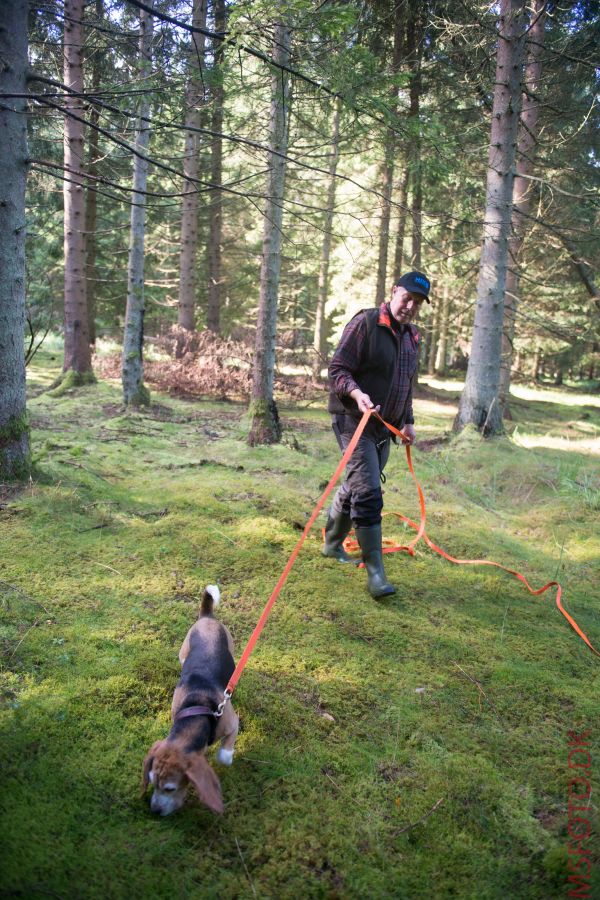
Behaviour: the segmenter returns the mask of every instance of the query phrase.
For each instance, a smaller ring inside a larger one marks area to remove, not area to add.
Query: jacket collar
[[[384,302],[380,305],[379,310],[378,325],[382,325],[391,329],[392,327],[392,320],[391,311],[388,303]]]
[[[378,320],[377,324],[386,327],[392,331],[401,334],[403,334],[407,330],[415,344],[419,339],[419,333],[417,328],[412,323],[408,323],[403,326],[403,328],[397,329],[393,327],[393,318],[391,312],[390,307],[388,302],[383,302],[380,306]]]

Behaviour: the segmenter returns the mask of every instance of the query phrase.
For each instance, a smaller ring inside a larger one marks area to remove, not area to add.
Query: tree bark
[[[179,296],[178,305],[178,326],[188,330],[195,330],[196,276],[198,241],[198,184],[193,180],[198,178],[198,133],[188,129],[185,136],[183,167],[184,172],[181,233]],[[191,43],[188,59],[188,78],[186,94],[185,126],[192,128],[200,128],[200,106],[203,99],[203,86],[201,80],[201,67],[205,54],[205,36],[194,31],[191,36]],[[206,0],[193,0],[192,25],[198,28],[206,28]]]
[[[278,294],[281,254],[283,201],[286,166],[286,160],[275,153],[286,154],[288,130],[286,120],[289,113],[289,79],[284,69],[274,69],[271,78],[271,104],[269,130],[269,145],[272,152],[266,193],[267,197],[265,210],[260,285],[260,297],[256,336],[250,415],[251,422],[248,441],[252,445],[278,442],[281,437],[281,424],[273,395]],[[288,66],[290,55],[290,32],[286,24],[275,24],[273,46],[273,60],[281,66]]]
[[[150,396],[143,382],[144,373],[143,358],[144,320],[145,305],[144,290],[144,267],[147,176],[149,163],[136,154],[133,164],[133,186],[130,228],[126,316],[123,342],[122,377],[124,404],[137,406],[148,404]],[[144,10],[140,10],[139,27],[139,83],[147,89],[152,68],[153,17]],[[150,111],[149,93],[143,93],[139,105],[139,117],[136,125],[135,148],[146,157],[150,138],[150,128],[148,122]]]
[[[89,117],[92,124],[89,132],[88,145],[88,158],[87,171],[90,178],[90,185],[86,192],[85,236],[86,256],[86,288],[88,315],[88,326],[89,342],[92,347],[96,344],[96,329],[95,325],[97,284],[96,257],[97,242],[96,237],[97,205],[97,195],[95,177],[98,173],[99,147],[99,133],[95,127],[100,123],[100,108],[96,105],[92,104]],[[92,68],[91,90],[94,94],[100,90],[102,69],[101,63],[102,55],[100,48],[95,48],[92,52],[91,64]],[[102,22],[104,15],[104,7],[103,0],[95,0],[95,16],[97,21]]]
[[[332,146],[329,165],[329,179],[327,191],[326,209],[323,226],[324,230],[319,274],[314,336],[313,377],[320,377],[326,354],[325,315],[325,310],[329,289],[329,271],[336,186],[336,175],[340,152],[339,143],[339,133],[341,104],[338,99],[334,108],[333,123]]]
[[[553,229],[558,236],[569,255],[571,263],[574,267],[575,271],[594,303],[596,310],[600,313],[600,290],[594,280],[593,275],[593,271],[588,262],[583,257],[577,247],[558,229]]]
[[[26,477],[30,469],[29,433],[26,411],[24,335],[25,331],[25,192],[27,169],[26,100],[16,98],[4,100],[0,109],[0,158],[2,162],[2,177],[0,181],[0,480]],[[26,91],[28,0],[11,0],[0,5],[0,93],[24,95]]]
[[[84,115],[83,100],[67,92],[63,101],[66,109],[64,132],[64,166],[69,180],[64,182],[64,355],[63,373],[73,373],[62,379],[62,387],[93,380],[89,339],[86,287],[85,229],[85,196],[83,184],[84,156],[84,124],[69,115],[70,110],[80,118]],[[64,84],[77,93],[84,93],[83,62],[83,30],[84,0],[64,0]]]
[[[422,182],[421,159],[420,114],[420,103],[422,86],[421,73],[421,44],[423,36],[423,25],[419,12],[419,4],[413,2],[411,20],[407,36],[407,45],[411,77],[409,93],[409,116],[412,132],[412,144],[410,158],[410,177],[412,188],[412,239],[411,268],[421,270],[422,218]]]
[[[211,129],[214,134],[211,141],[211,183],[219,186],[211,189],[209,211],[208,278],[208,294],[207,325],[208,329],[218,335],[220,331],[221,288],[221,256],[223,197],[220,187],[222,180],[222,142],[224,93],[223,70],[224,43],[219,40],[213,40],[213,54],[214,62],[212,84],[213,103]],[[226,28],[225,0],[214,0],[214,26],[216,32],[224,32]]]
[[[521,68],[523,37],[523,0],[501,0],[499,36],[488,165],[485,219],[472,342],[465,384],[453,428],[458,432],[470,423],[490,434],[502,432],[502,416],[498,399],[504,299],[508,253],[508,240],[512,208],[513,180],[521,90]]]
[[[384,157],[379,184],[379,188],[383,196],[379,233],[379,245],[375,305],[379,306],[386,298],[386,288],[391,206],[396,146],[396,134],[394,128],[388,128],[384,143]],[[396,76],[400,69],[402,57],[403,41],[403,29],[404,21],[402,0],[394,0],[393,6],[394,26],[394,37],[393,52],[391,68],[392,76]],[[395,83],[390,90],[390,108],[392,115],[396,116],[398,108],[398,87]]]
[[[420,156],[420,142],[416,142],[415,150],[414,165],[412,176],[413,193],[412,214],[412,242],[411,265],[413,269],[420,270],[422,265],[422,174]]]
[[[527,224],[526,215],[531,211],[532,183],[529,177],[533,171],[538,132],[539,104],[537,96],[540,90],[547,0],[534,0],[531,13],[532,21],[528,37],[529,46],[524,74],[524,84],[516,167],[513,191],[512,233],[509,243],[509,262],[506,277],[503,330],[501,356],[499,402],[504,415],[509,416],[508,406],[514,345],[516,315],[519,301],[519,262]]]
[[[379,229],[379,245],[375,305],[379,307],[386,297],[387,266],[391,208],[391,197],[392,193],[395,147],[395,135],[390,130],[386,136],[384,147],[384,159],[378,180],[379,190],[383,197],[383,201]]]
[[[447,362],[447,353],[450,306],[450,292],[448,282],[448,278],[444,280],[442,306],[440,314],[439,338],[435,363],[435,372],[441,375],[445,374]]]
[[[400,278],[403,273],[404,243],[406,227],[408,191],[410,175],[410,168],[407,163],[404,170],[400,184],[400,189],[398,199],[399,212],[395,246],[393,277],[394,282]]]
[[[440,326],[440,305],[438,301],[434,306],[432,317],[431,332],[430,341],[428,351],[428,363],[427,374],[432,376],[435,372],[435,366]]]

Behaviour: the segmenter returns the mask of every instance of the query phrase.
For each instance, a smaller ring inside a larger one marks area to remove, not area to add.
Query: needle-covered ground
[[[207,582],[221,586],[220,616],[231,630],[240,653],[339,457],[321,396],[299,406],[280,404],[285,437],[281,445],[249,448],[244,405],[154,397],[146,412],[123,412],[118,382],[104,381],[54,397],[43,391],[57,374],[58,360],[40,350],[30,373],[30,412],[35,475],[23,489],[5,488],[0,496],[0,592],[3,653],[1,732],[4,896],[29,898],[478,898],[563,898],[569,887],[568,732],[590,730],[593,791],[588,817],[596,836],[586,844],[592,863],[590,896],[600,897],[598,791],[600,787],[599,662],[554,607],[554,589],[533,598],[519,582],[494,568],[453,566],[419,544],[415,557],[386,555],[386,570],[399,592],[386,602],[374,602],[366,592],[364,571],[321,558],[318,524],[304,546],[233,698],[242,723],[234,766],[219,770],[227,811],[217,818],[191,796],[184,810],[166,819],[155,818],[139,792],[142,760],[151,744],[168,733],[171,697],[178,675],[177,653]],[[449,437],[459,385],[433,382],[415,405],[421,443],[412,456],[427,499],[428,534],[455,557],[491,559],[523,572],[536,588],[554,579],[562,583],[564,605],[600,649],[600,397],[571,391],[517,390],[510,436],[485,442],[473,431]],[[396,448],[387,469],[385,508],[418,519],[418,502],[401,447]],[[411,535],[392,517],[384,521],[384,533],[405,542]]]

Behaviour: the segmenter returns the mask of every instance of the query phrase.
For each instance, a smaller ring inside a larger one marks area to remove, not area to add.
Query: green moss
[[[0,427],[0,480],[23,480],[29,476],[31,469],[31,457],[29,446],[30,427],[26,410],[20,415],[11,416],[5,424]]]
[[[490,568],[453,566],[419,544],[415,558],[400,554],[385,556],[386,571],[399,591],[385,606],[369,599],[364,572],[320,557],[319,521],[299,554],[232,700],[243,721],[232,769],[217,768],[227,806],[224,818],[215,817],[193,800],[174,817],[157,821],[139,795],[141,763],[148,748],[169,730],[170,704],[179,671],[177,654],[207,583],[219,582],[223,597],[218,616],[231,628],[239,656],[339,456],[326,411],[282,406],[282,423],[302,436],[305,454],[283,444],[248,447],[244,409],[232,404],[185,402],[159,395],[144,410],[122,410],[120,384],[100,382],[92,392],[76,391],[56,399],[42,393],[29,401],[33,450],[39,466],[31,485],[0,508],[3,551],[0,560],[0,645],[5,649],[5,669],[0,684],[0,763],[3,773],[4,850],[3,887],[7,894],[106,897],[440,897],[542,899],[565,895],[569,728],[592,728],[592,759],[600,758],[599,736],[594,731],[599,674],[595,659],[556,610],[552,593],[532,598],[518,581]],[[573,424],[567,451],[539,445],[532,450],[513,440],[446,442],[412,454],[425,493],[430,538],[456,557],[489,557],[522,570],[536,588],[556,576],[564,588],[563,602],[595,643],[600,644],[600,522],[593,502],[582,502],[582,491],[595,492],[597,467],[590,451],[579,452]],[[569,402],[548,401],[542,395],[514,408],[519,432],[543,441],[551,429],[562,433],[574,417]],[[402,448],[391,450],[384,507],[418,519],[418,502]],[[414,403],[420,439],[448,431],[453,411],[430,397]],[[53,361],[41,355],[28,375],[37,386],[49,383]],[[387,516],[383,533],[405,542],[411,531]],[[600,427],[597,398],[588,398],[586,425]],[[597,895],[600,860],[594,845],[591,897]]]
[[[69,391],[75,388],[91,384],[95,384],[97,380],[93,370],[81,373],[73,369],[69,369],[61,375],[56,385],[48,392],[50,396],[57,398],[62,396]]]
[[[151,402],[151,395],[149,390],[142,382],[136,391],[129,400],[129,406],[136,408],[145,407],[149,406]]]
[[[29,423],[26,410],[20,415],[11,416],[3,426],[0,426],[0,450],[9,444],[19,441],[23,435],[29,435]]]
[[[250,426],[248,441],[251,446],[276,443],[281,440],[282,429],[277,406],[274,400],[253,399],[249,405],[248,414]]]

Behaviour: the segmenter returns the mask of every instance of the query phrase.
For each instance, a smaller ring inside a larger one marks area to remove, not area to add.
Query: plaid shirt
[[[414,424],[412,401],[413,382],[417,372],[419,332],[414,325],[398,323],[393,317],[388,303],[383,303],[379,310],[378,327],[383,326],[389,329],[397,344],[398,352],[397,363],[386,406],[380,411],[383,418],[395,425]],[[367,343],[367,328],[364,314],[358,313],[346,326],[329,368],[329,376],[332,389],[339,398],[348,397],[354,389],[362,389],[353,376],[358,372],[368,350]]]

